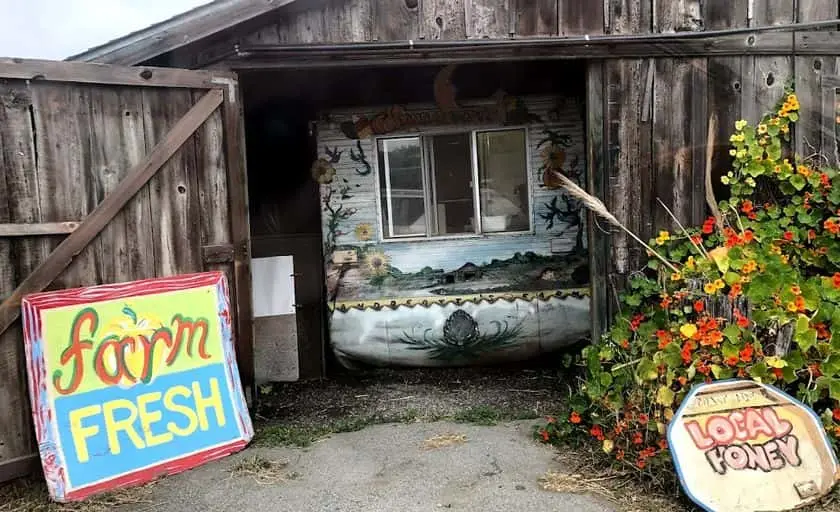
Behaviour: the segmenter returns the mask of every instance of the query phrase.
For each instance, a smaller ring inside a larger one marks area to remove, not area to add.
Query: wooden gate
[[[29,408],[21,327],[18,320],[21,298],[28,293],[218,269],[225,270],[232,287],[239,366],[246,387],[253,381],[250,251],[245,163],[238,84],[233,74],[154,68],[128,68],[100,65],[0,58],[0,482],[29,472],[38,461]]]

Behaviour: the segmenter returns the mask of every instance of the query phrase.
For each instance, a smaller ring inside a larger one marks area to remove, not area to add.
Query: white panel
[[[265,258],[252,258],[253,303],[255,317],[262,317],[295,314],[294,272],[292,256],[277,256]]]

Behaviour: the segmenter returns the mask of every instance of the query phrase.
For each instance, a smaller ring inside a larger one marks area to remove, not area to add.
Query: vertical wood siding
[[[122,86],[102,86],[34,81],[0,80],[0,223],[25,223],[82,221],[152,149],[205,92],[186,89],[145,89]],[[225,270],[233,283],[232,267],[229,263],[203,264],[201,246],[231,244],[230,203],[221,110],[215,112],[158,173],[140,190],[48,289],[70,288],[208,270]],[[27,467],[15,461],[38,453],[33,439],[25,372],[22,331],[17,321],[0,338],[0,479]],[[48,255],[61,240],[61,236],[0,238],[0,300],[5,299]]]

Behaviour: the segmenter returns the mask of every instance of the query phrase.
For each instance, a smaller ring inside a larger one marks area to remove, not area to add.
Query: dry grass
[[[243,459],[233,466],[230,470],[231,477],[247,477],[262,485],[275,484],[296,478],[297,474],[293,472],[287,472],[288,461],[274,461],[266,459],[258,455]]]
[[[466,434],[446,433],[429,438],[424,441],[424,449],[428,450],[451,446],[454,445],[458,445],[466,443],[467,439]]]
[[[0,487],[0,512],[101,512],[110,511],[123,506],[145,506],[151,509],[154,503],[151,498],[153,482],[142,486],[117,490],[92,497],[82,502],[65,504],[56,503],[50,500],[45,483],[37,480],[20,480]]]
[[[617,469],[605,463],[604,453],[593,447],[584,446],[573,449],[565,448],[560,450],[555,459],[565,472],[548,471],[539,481],[543,488],[550,491],[593,495],[606,500],[617,510],[625,512],[686,512],[699,510],[680,495],[673,486],[678,484],[675,479],[666,481],[664,476],[657,478],[653,475],[648,474],[644,477],[631,463]],[[675,489],[671,493],[665,489]]]
[[[596,494],[611,501],[615,501],[615,493],[601,483],[615,478],[618,476],[612,476],[593,478],[587,478],[580,474],[570,474],[552,471],[549,471],[538,480],[541,486],[545,490],[555,492],[577,494]]]

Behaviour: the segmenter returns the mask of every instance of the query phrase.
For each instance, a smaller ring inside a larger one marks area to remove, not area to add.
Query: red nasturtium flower
[[[826,173],[821,173],[820,178],[821,186],[825,188],[831,188],[831,183],[829,177]]]
[[[736,318],[736,322],[739,327],[744,328],[748,327],[749,325],[749,319],[739,311],[737,309],[734,311],[734,315]]]
[[[539,432],[539,433],[545,443],[546,442],[549,440],[549,434],[546,429],[541,429]]]
[[[751,212],[754,210],[754,206],[751,200],[744,200],[742,203],[741,210],[742,212],[747,213]]]
[[[731,366],[733,367],[737,365],[739,361],[738,357],[736,356],[728,356],[724,361],[724,362],[727,366]]]
[[[831,337],[830,331],[824,323],[818,323],[813,326],[817,333],[817,337],[820,339],[827,339]]]
[[[688,340],[683,346],[681,350],[681,356],[685,364],[689,364],[692,359],[692,353],[696,346],[693,340]]]
[[[574,424],[578,424],[581,423],[581,418],[579,414],[577,412],[573,411],[570,415],[569,421]]]
[[[635,314],[631,321],[631,330],[636,331],[641,324],[645,319],[645,316],[642,314]]]
[[[620,346],[624,349],[629,349],[630,347],[629,340],[625,339],[621,342]]]
[[[594,437],[600,441],[604,440],[604,437],[603,432],[600,426],[598,425],[593,425],[593,426],[590,430],[590,434]]]
[[[638,445],[643,443],[643,438],[641,432],[635,432],[632,439],[632,443]]]
[[[649,418],[647,414],[643,413],[642,413],[638,415],[638,420],[641,425],[647,425]]]
[[[672,340],[671,334],[667,331],[661,329],[656,331],[656,336],[658,340],[658,348],[661,350],[665,348]]]
[[[833,286],[836,288],[840,288],[840,272],[834,274],[832,279],[833,281]]]
[[[657,443],[660,449],[663,450],[667,449],[668,445],[667,439],[665,438],[661,438]]]
[[[703,312],[705,308],[704,302],[701,300],[696,300],[694,304],[694,310],[699,313]]]
[[[743,238],[744,242],[748,244],[752,242],[754,239],[754,233],[750,230],[745,230],[743,234]]]
[[[740,360],[743,362],[748,363],[752,361],[754,353],[753,344],[747,343],[743,349],[739,352]]]
[[[833,419],[838,422],[840,422],[840,408],[834,408],[832,412]]]
[[[641,458],[637,460],[636,465],[639,469],[644,469],[646,466],[646,461],[643,459]]]
[[[772,368],[772,372],[776,379],[782,379],[783,377],[783,370],[778,368]]]
[[[714,217],[708,217],[704,222],[702,229],[703,234],[709,234],[713,233],[716,223]]]
[[[620,449],[616,452],[615,458],[620,461],[624,459],[625,454],[624,450]]]
[[[785,240],[790,241],[792,241],[794,237],[794,235],[792,232],[788,231],[786,231],[783,236]]]
[[[813,363],[808,366],[809,370],[814,378],[817,378],[822,376],[823,375],[821,371],[820,364],[818,363]]]

